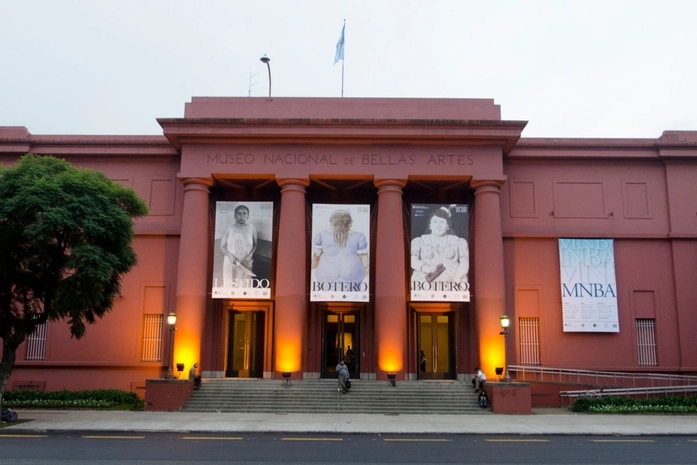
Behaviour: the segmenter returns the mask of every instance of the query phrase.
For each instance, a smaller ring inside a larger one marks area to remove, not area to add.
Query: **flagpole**
[[[336,46],[336,52],[334,60],[334,65],[340,60],[342,63],[341,93],[342,99],[344,95],[344,61],[345,28],[346,21],[344,18],[344,23],[342,29],[341,34]]]
[[[345,49],[342,49],[342,71],[341,92],[341,98],[345,97],[344,96],[344,70],[345,58],[344,60],[345,54]],[[344,23],[342,31],[345,33],[345,25],[346,21],[344,18]],[[344,43],[345,41],[345,34],[344,36]]]

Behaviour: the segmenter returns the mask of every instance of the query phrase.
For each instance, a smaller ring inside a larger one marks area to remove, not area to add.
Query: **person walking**
[[[347,385],[347,381],[349,380],[349,372],[347,367],[343,359],[341,359],[339,364],[337,365],[336,369],[338,376],[339,387],[342,393],[344,394],[348,393],[349,389]]]

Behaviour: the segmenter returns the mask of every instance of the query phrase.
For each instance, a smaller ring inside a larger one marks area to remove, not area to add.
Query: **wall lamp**
[[[177,363],[176,366],[177,372],[178,370],[177,378],[179,378],[181,372],[185,370],[184,369],[185,364],[183,363]]]
[[[167,315],[167,321],[169,326],[170,336],[170,356],[168,366],[168,371],[165,379],[173,379],[173,369],[174,360],[173,362],[174,340],[174,334],[177,317],[176,313],[172,312]]]
[[[507,348],[507,341],[508,329],[510,324],[510,320],[508,316],[504,314],[500,318],[500,323],[503,330],[499,334],[504,336],[504,360],[505,374],[502,381],[506,382],[510,382],[511,380],[509,373],[506,354]]]
[[[291,372],[282,372],[282,375],[285,381],[285,383],[288,387],[290,384],[290,382]]]
[[[396,387],[396,373],[387,373],[387,377],[390,382],[392,387]]]

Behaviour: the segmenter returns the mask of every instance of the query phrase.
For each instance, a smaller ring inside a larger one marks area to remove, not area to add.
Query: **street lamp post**
[[[259,60],[267,65],[268,72],[269,86],[269,99],[271,96],[271,79],[270,62],[270,58],[265,55],[259,59]]]
[[[507,341],[508,329],[510,324],[510,320],[508,316],[504,314],[500,318],[500,323],[503,330],[499,334],[504,336],[504,365],[505,373],[502,381],[506,382],[510,382],[511,380],[509,373],[506,353],[507,347]]]
[[[173,312],[168,314],[167,321],[169,325],[170,337],[170,350],[168,368],[166,379],[174,379],[173,370],[173,363],[174,335],[176,321],[177,317],[176,313]]]

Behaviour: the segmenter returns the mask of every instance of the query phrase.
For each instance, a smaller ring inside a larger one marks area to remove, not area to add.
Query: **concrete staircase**
[[[338,392],[336,380],[292,380],[288,386],[284,380],[248,379],[204,379],[200,390],[194,392],[182,411],[189,412],[242,412],[265,413],[335,413],[404,414],[484,414],[491,413],[490,409],[480,409],[470,383],[450,381],[397,381],[393,388],[388,381],[353,380],[350,392],[345,395]]]

